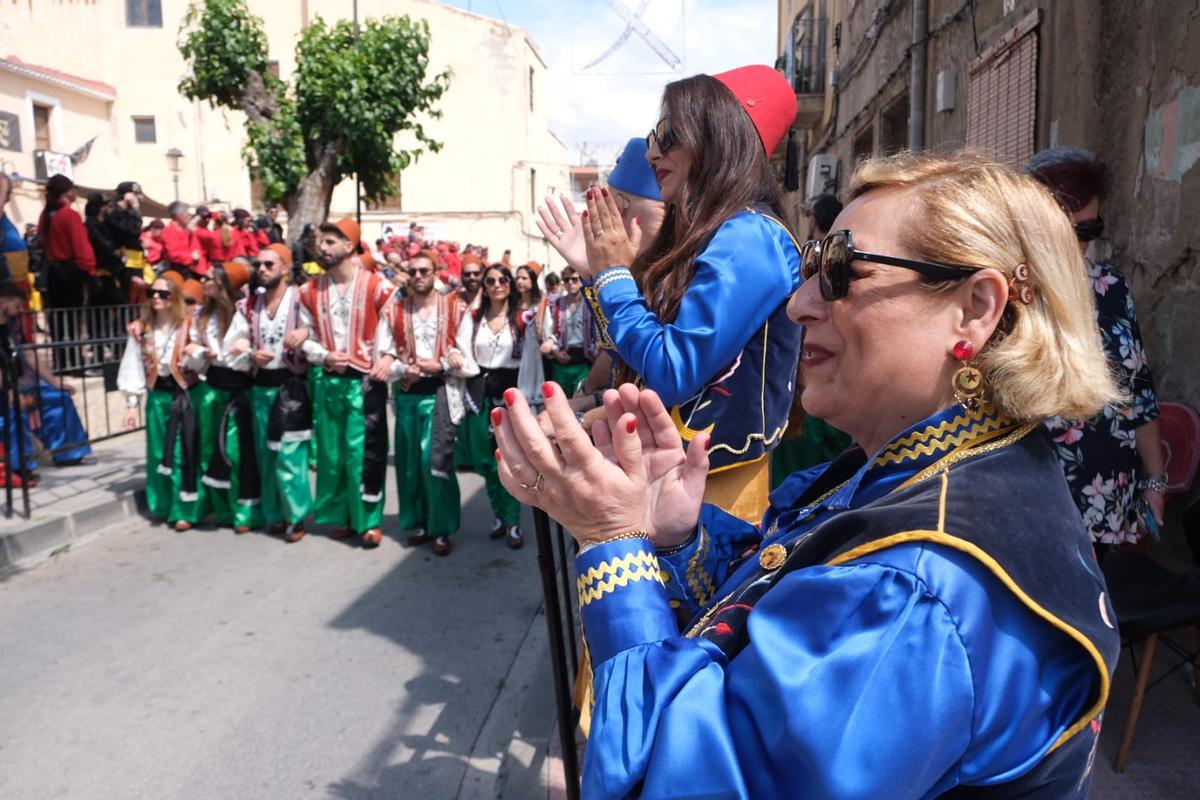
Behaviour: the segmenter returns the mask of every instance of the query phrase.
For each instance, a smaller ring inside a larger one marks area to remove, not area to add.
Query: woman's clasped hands
[[[687,451],[671,418],[657,393],[627,384],[604,393],[605,418],[593,426],[594,443],[580,426],[563,390],[554,382],[543,384],[543,394],[554,437],[546,436],[521,393],[510,389],[505,396],[506,408],[493,409],[492,418],[498,447],[499,475],[505,487],[520,502],[543,509],[582,543],[599,542],[628,531],[645,530],[657,547],[670,547],[686,541],[693,534],[699,518],[708,466],[706,434],[696,438]]]

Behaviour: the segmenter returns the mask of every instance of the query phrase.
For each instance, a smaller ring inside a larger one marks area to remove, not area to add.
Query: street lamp
[[[172,174],[174,189],[174,200],[179,201],[179,176],[181,171],[180,164],[180,160],[184,155],[177,147],[172,147],[166,153],[168,167]]]

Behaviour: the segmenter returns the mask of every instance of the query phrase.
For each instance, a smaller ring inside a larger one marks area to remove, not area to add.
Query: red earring
[[[969,340],[961,340],[954,345],[953,352],[953,357],[962,363],[961,367],[952,376],[951,385],[954,396],[964,410],[971,411],[977,409],[981,400],[983,379],[981,371],[968,363],[975,353],[974,345]]]

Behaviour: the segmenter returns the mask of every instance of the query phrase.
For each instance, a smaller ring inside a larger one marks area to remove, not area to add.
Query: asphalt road
[[[544,634],[532,530],[526,525],[527,545],[519,552],[485,536],[492,520],[478,477],[460,475],[467,506],[455,553],[444,559],[400,546],[394,516],[388,515],[383,546],[372,552],[316,534],[290,546],[259,532],[236,537],[229,529],[178,534],[137,519],[35,569],[0,579],[0,797],[9,800],[175,798],[456,798],[464,785],[488,786],[493,776],[476,774],[482,729],[527,635]],[[489,735],[502,743],[507,733],[496,736],[494,713]]]

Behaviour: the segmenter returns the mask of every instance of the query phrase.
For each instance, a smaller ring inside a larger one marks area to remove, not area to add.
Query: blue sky
[[[571,149],[572,162],[579,157],[581,144],[601,163],[610,162],[629,137],[644,135],[656,121],[662,85],[684,75],[716,72],[749,63],[774,63],[775,53],[776,4],[767,0],[619,0],[632,12],[645,3],[641,19],[681,63],[675,72],[635,33],[603,62],[585,71],[584,67],[601,55],[621,36],[626,23],[602,0],[443,0],[446,4],[505,21],[528,30],[549,66],[548,92],[551,128]]]

